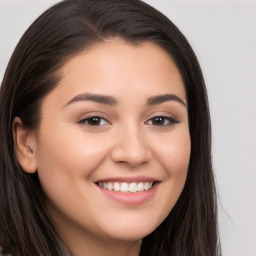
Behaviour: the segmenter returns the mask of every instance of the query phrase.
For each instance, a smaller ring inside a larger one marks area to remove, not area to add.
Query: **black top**
[[[0,247],[0,256],[12,256],[9,254],[4,250]]]

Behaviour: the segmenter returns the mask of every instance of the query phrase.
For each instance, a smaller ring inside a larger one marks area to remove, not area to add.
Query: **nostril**
[[[121,137],[121,134],[118,140],[112,149],[111,155],[111,159],[115,162],[123,163],[127,163],[132,166],[136,166],[149,161],[151,159],[152,155],[151,151],[147,144],[146,140],[141,137],[144,135],[139,135],[137,131],[133,129],[134,131],[133,133],[130,129],[126,134],[124,130]]]
[[[136,166],[147,163],[151,158],[151,154],[150,152],[145,150],[143,151],[139,150],[141,151],[135,150],[137,149],[131,150],[124,149],[118,148],[120,149],[114,149],[111,155],[111,158],[114,162],[119,163],[126,163],[130,165],[131,166]]]

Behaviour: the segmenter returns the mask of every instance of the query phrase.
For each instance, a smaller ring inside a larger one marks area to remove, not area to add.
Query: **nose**
[[[133,167],[136,166],[143,164],[151,160],[152,155],[151,151],[147,144],[148,144],[148,141],[147,141],[143,132],[133,128],[129,129],[126,128],[119,132],[114,139],[114,146],[111,153],[111,160],[117,163],[126,163]]]

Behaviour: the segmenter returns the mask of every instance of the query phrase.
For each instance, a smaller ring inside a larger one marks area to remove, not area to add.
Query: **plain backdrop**
[[[256,104],[256,4],[253,0],[249,1],[219,0],[212,1],[208,0],[201,1],[193,0],[146,0],[152,5],[168,16],[180,29],[185,35],[196,52],[204,73],[208,90],[212,120],[213,134],[213,159],[219,197],[219,223],[223,252],[223,256],[256,256],[256,204],[255,200],[256,194],[256,119],[255,114]],[[38,15],[51,5],[58,1],[52,0],[0,0],[0,83],[12,52],[18,41],[26,29]]]

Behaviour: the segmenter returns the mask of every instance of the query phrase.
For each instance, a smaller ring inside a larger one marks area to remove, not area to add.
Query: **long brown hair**
[[[177,203],[163,223],[152,233],[143,239],[141,255],[150,256],[216,256],[220,254],[217,224],[217,217],[216,194],[211,158],[211,135],[210,120],[206,89],[202,73],[196,57],[191,47],[181,32],[169,19],[149,5],[139,0],[65,0],[51,7],[36,20],[25,33],[18,44],[7,67],[0,90],[0,240],[0,244],[14,255],[66,256],[71,255],[56,233],[44,205],[45,199],[37,174],[28,174],[24,172],[15,157],[12,135],[12,123],[15,116],[19,116],[27,127],[33,129],[37,128],[40,122],[40,110],[41,102],[48,93],[55,88],[61,78],[58,71],[68,59],[95,44],[100,43],[109,38],[118,37],[132,44],[139,44],[143,42],[152,42],[166,50],[175,62],[183,79],[187,97],[188,104],[189,126],[191,138],[191,155],[187,179],[184,189]]]

